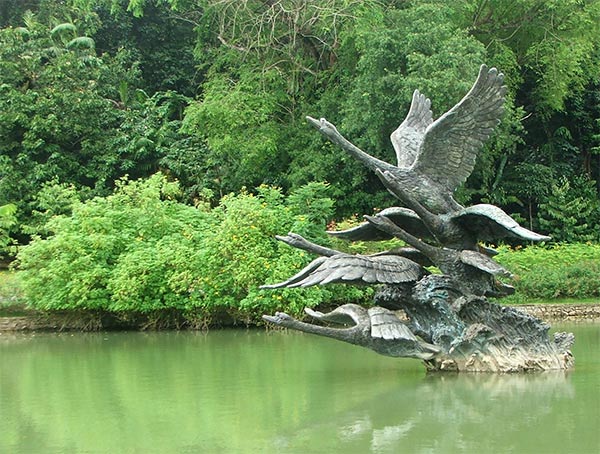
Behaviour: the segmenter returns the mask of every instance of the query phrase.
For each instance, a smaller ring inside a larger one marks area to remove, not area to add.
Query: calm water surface
[[[568,374],[427,376],[418,361],[386,358],[369,351],[327,339],[296,333],[249,331],[217,331],[206,334],[194,333],[0,334],[0,453],[429,453],[600,453],[600,323],[559,327],[575,331],[577,369]]]

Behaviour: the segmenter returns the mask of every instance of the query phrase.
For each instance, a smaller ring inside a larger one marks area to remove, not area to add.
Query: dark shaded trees
[[[108,145],[109,133],[117,128],[123,119],[123,112],[119,105],[118,80],[136,81],[135,69],[120,64],[118,57],[101,58],[96,55],[93,40],[83,34],[72,23],[61,23],[52,28],[37,21],[33,15],[27,15],[25,27],[5,28],[0,31],[0,58],[3,64],[0,73],[0,195],[2,202],[18,202],[21,214],[28,209],[27,205],[44,182],[56,179],[101,191],[119,175],[118,152]]]
[[[145,177],[168,165],[167,161],[178,142],[187,140],[179,132],[184,110],[190,98],[172,91],[159,91],[152,94],[152,86],[142,78],[136,61],[126,48],[99,54],[93,34],[97,31],[97,15],[73,12],[67,14],[72,22],[65,22],[58,9],[51,18],[40,9],[40,14],[25,13],[22,26],[0,29],[0,192],[0,205],[15,202],[20,223],[32,226],[32,212],[41,209],[38,194],[48,182],[73,184],[83,198],[111,193],[115,180],[127,174],[134,178]],[[191,189],[194,185],[190,172],[173,163],[172,177],[180,177]],[[21,228],[14,232],[23,240]]]
[[[596,0],[571,0],[564,2],[460,0],[450,2],[435,0],[381,2],[284,0],[239,2],[231,0],[74,0],[42,2],[7,2],[1,11],[2,24],[14,27],[2,30],[3,41],[0,101],[3,105],[1,204],[28,201],[43,182],[56,178],[101,192],[123,173],[144,177],[159,169],[180,180],[189,200],[202,198],[210,192],[218,196],[267,183],[291,190],[312,181],[329,181],[336,201],[336,219],[386,206],[391,202],[377,180],[312,133],[304,120],[305,115],[330,117],[351,140],[375,156],[389,160],[393,155],[389,135],[405,117],[413,90],[418,87],[434,101],[434,115],[444,111],[461,97],[482,61],[504,71],[509,88],[506,116],[481,155],[475,170],[456,197],[464,202],[489,202],[500,205],[535,229],[541,219],[551,219],[552,181],[568,181],[571,188],[580,186],[579,177],[595,183],[600,177],[600,113],[599,44],[600,2]],[[20,19],[26,7],[37,13],[35,32]],[[587,190],[576,195],[591,207],[598,194]],[[593,209],[583,222],[593,229],[598,217]],[[59,24],[73,24],[75,29],[64,27],[50,33]]]

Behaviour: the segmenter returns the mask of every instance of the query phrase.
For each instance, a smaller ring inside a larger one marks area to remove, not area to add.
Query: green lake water
[[[382,357],[370,351],[331,340],[298,333],[253,331],[213,331],[207,334],[191,332],[62,334],[0,334],[0,453],[456,453],[600,453],[600,324],[582,324],[558,327],[575,332],[576,369],[572,372],[523,375],[426,375],[420,362]]]

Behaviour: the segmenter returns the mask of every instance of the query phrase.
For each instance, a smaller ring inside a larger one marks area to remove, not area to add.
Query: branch
[[[225,46],[232,49],[242,52],[247,52],[250,51],[246,48],[239,46],[234,45],[226,41],[221,35],[222,34],[218,34],[217,37],[220,42]]]

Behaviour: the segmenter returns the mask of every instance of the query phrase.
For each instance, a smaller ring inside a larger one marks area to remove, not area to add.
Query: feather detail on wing
[[[474,167],[477,154],[500,120],[503,113],[504,97],[507,90],[503,83],[503,75],[494,68],[488,69],[487,65],[482,65],[477,80],[471,89],[459,103],[429,126],[426,131],[417,157],[412,168],[416,173],[424,175],[448,190],[452,192],[467,179]]]
[[[356,325],[360,322],[358,314],[365,310],[361,308],[358,310],[353,310],[355,305],[352,304],[348,306],[340,306],[334,310],[326,314],[319,311],[315,311],[308,307],[304,309],[305,313],[318,320],[330,323],[334,323],[344,325]]]
[[[390,310],[378,306],[367,309],[371,324],[371,337],[376,338],[380,338],[388,340],[401,339],[417,341],[417,339],[407,326],[403,324],[401,320]]]
[[[431,101],[417,90],[414,90],[411,106],[406,118],[402,123],[391,135],[391,141],[396,153],[399,168],[408,168],[412,166],[418,154],[427,127],[433,122],[431,108]]]
[[[461,210],[452,216],[455,221],[467,230],[475,234],[479,240],[487,241],[491,241],[507,237],[514,237],[530,241],[546,241],[552,239],[548,236],[542,235],[529,230],[521,226],[505,212],[501,209],[495,206],[487,204],[479,204]]]
[[[494,276],[499,275],[508,277],[512,276],[510,272],[503,267],[488,256],[472,250],[464,250],[460,252],[459,258],[462,263],[469,265]]]
[[[376,256],[369,256],[340,254],[329,257],[318,257],[298,273],[286,281],[276,284],[260,286],[266,289],[289,287],[307,287],[318,284],[323,285],[331,283],[356,283],[379,284],[393,284],[416,281],[423,277],[426,271],[420,266],[411,260],[403,257],[386,255]]]
[[[355,326],[365,321],[364,314],[369,318],[371,337],[389,340],[404,340],[418,342],[417,338],[403,322],[398,317],[394,312],[382,307],[377,306],[367,309],[352,304],[350,305],[341,306],[326,314],[306,308],[305,312],[312,317],[323,322]]]
[[[407,208],[399,207],[390,207],[381,211],[377,216],[386,216],[402,229],[419,238],[430,238],[431,234],[427,228],[415,212]],[[341,231],[328,231],[327,234],[349,241],[373,241],[386,240],[394,237],[378,229],[368,222],[365,222],[353,228]]]

